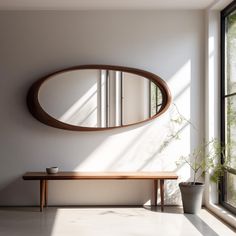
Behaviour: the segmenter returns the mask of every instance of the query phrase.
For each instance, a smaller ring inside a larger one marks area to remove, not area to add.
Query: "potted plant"
[[[202,142],[202,144],[193,150],[193,152],[186,156],[183,156],[176,162],[177,166],[185,164],[189,165],[193,172],[193,180],[186,182],[181,182],[179,185],[181,193],[184,210],[185,213],[190,213],[195,214],[201,209],[202,201],[202,197],[204,189],[204,183],[199,181],[200,178],[203,177],[206,172],[211,171],[210,179],[215,183],[221,180],[220,177],[224,175],[224,172],[227,167],[230,160],[229,156],[225,156],[225,149],[230,149],[230,145],[228,143],[226,147],[217,139],[213,139],[208,142]],[[170,120],[171,127],[170,132],[167,137],[162,144],[160,148],[160,152],[164,150],[171,142],[173,140],[180,140],[180,134],[184,126],[189,125],[196,131],[197,131],[196,127],[186,118],[179,112],[177,105],[173,103],[173,114]],[[222,164],[220,160],[223,155],[224,163]]]
[[[193,173],[193,177],[192,181],[179,183],[182,198],[184,213],[189,213],[194,214],[198,213],[201,208],[202,204],[202,198],[204,187],[204,183],[199,182],[199,178],[203,176],[206,172],[212,169],[211,180],[217,182],[223,174],[226,163],[221,164],[220,159],[221,155],[224,155],[224,149],[221,144],[218,140],[214,139],[201,145],[193,150],[194,151],[187,156],[182,156],[176,164],[178,165],[183,164],[187,164],[192,169]],[[206,152],[207,148],[209,150]]]

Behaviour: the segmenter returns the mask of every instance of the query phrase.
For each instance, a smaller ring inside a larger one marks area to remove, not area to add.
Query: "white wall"
[[[206,93],[205,120],[206,129],[205,127],[205,136],[208,141],[216,138],[220,140],[220,105],[219,107],[220,101],[220,54],[219,50],[220,46],[220,12],[217,10],[213,10],[209,9],[206,13],[206,20],[207,30],[206,39],[207,43],[206,58],[206,74],[205,89]],[[206,202],[218,203],[218,187],[216,183],[211,182],[209,176],[206,176],[206,181],[207,187],[205,193]]]
[[[199,141],[203,136],[204,101],[204,13],[200,11],[129,11],[31,12],[0,12],[0,105],[1,109],[0,146],[0,205],[30,205],[38,203],[38,185],[34,182],[28,182],[21,180],[21,175],[26,171],[42,171],[48,166],[59,166],[61,170],[115,171],[128,170],[176,170],[180,175],[180,181],[190,178],[190,170],[186,165],[180,168],[175,166],[175,161],[182,154],[188,153]],[[27,91],[30,85],[42,75],[75,65],[92,64],[114,64],[139,68],[153,72],[160,76],[169,84],[174,100],[182,114],[194,124],[198,132],[185,123],[178,126],[168,121],[177,115],[173,107],[161,118],[143,125],[103,132],[74,132],[56,129],[42,124],[33,118],[28,112],[25,100]],[[49,192],[49,204],[144,204],[150,200],[152,183],[148,181],[70,181],[66,182],[51,182]],[[166,191],[168,195],[167,202],[173,204],[179,203],[180,198],[177,182],[173,181],[169,183]],[[180,140],[171,139],[171,134],[181,129]],[[163,143],[168,145],[163,149]]]

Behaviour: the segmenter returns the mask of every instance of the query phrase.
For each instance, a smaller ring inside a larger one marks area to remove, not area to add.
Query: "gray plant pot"
[[[184,211],[184,213],[196,214],[200,211],[202,204],[202,197],[204,188],[204,184],[203,183],[195,182],[195,184],[192,183],[194,182],[181,182],[179,185],[181,193]]]

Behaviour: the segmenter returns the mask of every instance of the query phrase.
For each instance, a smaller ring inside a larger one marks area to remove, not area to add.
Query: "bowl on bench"
[[[54,174],[58,173],[59,168],[57,167],[50,167],[46,168],[47,175],[48,174]]]

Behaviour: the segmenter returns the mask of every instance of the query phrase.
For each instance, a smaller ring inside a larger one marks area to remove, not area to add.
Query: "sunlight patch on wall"
[[[188,119],[190,119],[190,98],[191,100],[190,94],[191,74],[191,61],[189,60],[170,78],[169,83],[170,89],[172,93],[173,99],[181,113],[183,115]]]
[[[209,134],[211,134],[211,136],[214,136],[215,124],[215,120],[214,116],[215,112],[215,94],[214,96],[215,90],[212,88],[215,88],[216,84],[215,86],[215,59],[216,61],[215,54],[215,39],[213,36],[209,36],[208,43],[209,43],[208,48],[209,46],[208,55],[209,59],[208,74],[209,79],[208,84],[209,87],[208,92],[208,107],[209,117],[209,121],[208,126],[209,124],[208,130],[209,128]]]
[[[178,172],[185,179],[191,178],[189,168],[181,167],[179,170],[175,162],[181,155],[187,155],[190,151],[190,130],[189,123],[177,124],[173,121],[179,114],[173,105],[163,116],[146,124],[125,132],[117,133],[111,135],[105,140],[79,165],[74,170],[87,171],[150,171],[173,170]],[[190,94],[191,72],[191,62],[189,59],[172,77],[169,83],[174,99],[180,113],[189,119],[190,115]],[[178,133],[178,138],[174,137],[172,138],[173,133]],[[166,141],[168,144],[164,148]]]

